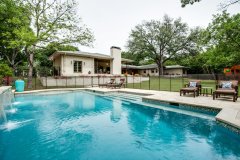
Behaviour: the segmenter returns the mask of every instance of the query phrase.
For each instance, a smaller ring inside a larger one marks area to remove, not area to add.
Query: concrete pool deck
[[[142,95],[142,99],[147,102],[150,101],[169,103],[173,103],[178,104],[194,106],[216,110],[220,111],[219,112],[216,117],[215,117],[217,121],[223,122],[240,130],[240,100],[235,101],[237,102],[232,102],[232,99],[227,99],[223,98],[215,100],[213,100],[212,96],[199,96],[195,98],[191,95],[187,96],[181,96],[180,97],[179,92],[157,91],[152,90],[132,89],[128,88],[116,89],[94,87],[92,88],[67,88],[51,89],[39,90],[27,91],[19,93],[14,93],[17,94],[27,94],[43,92],[52,91],[67,91],[86,90],[105,94],[113,92],[122,92],[135,94]]]

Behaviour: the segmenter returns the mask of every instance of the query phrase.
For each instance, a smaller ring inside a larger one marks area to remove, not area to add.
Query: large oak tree
[[[32,21],[31,26],[36,40],[30,45],[26,46],[25,51],[28,56],[29,69],[28,76],[28,88],[32,88],[32,80],[33,70],[34,56],[36,53],[36,48],[39,47],[41,48],[45,46],[49,43],[55,42],[59,44],[78,44],[87,46],[91,44],[94,39],[92,34],[90,30],[82,23],[80,18],[77,12],[78,3],[74,0],[64,0],[60,1],[56,0],[23,0],[28,7],[31,14],[30,17]]]
[[[183,23],[180,18],[175,20],[166,15],[165,15],[162,21],[158,21],[154,20],[148,21],[136,26],[131,32],[129,38],[127,46],[130,52],[137,55],[140,54],[144,54],[146,58],[151,59],[158,65],[159,72],[160,76],[163,72],[164,63],[169,60],[179,55],[184,54],[195,53],[198,48],[195,42],[198,34],[197,30],[190,31],[186,23]]]

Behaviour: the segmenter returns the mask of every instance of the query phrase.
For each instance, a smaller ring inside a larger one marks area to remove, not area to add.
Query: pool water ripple
[[[92,159],[97,160],[115,160],[149,159],[153,160],[166,159],[173,160],[180,159],[203,160],[201,159],[235,160],[240,159],[240,140],[239,136],[217,124],[212,115],[181,110],[170,106],[159,106],[160,109],[154,108],[147,104],[139,101],[124,100],[116,94],[112,97],[106,97],[84,92],[66,92],[68,93],[41,95],[29,95],[16,97],[13,104],[16,111],[15,113],[7,112],[7,117],[10,122],[18,122],[19,126],[11,130],[0,129],[0,160],[13,160],[17,159],[32,160],[41,160],[50,159],[67,160],[65,159],[78,160]],[[0,124],[1,127],[5,124]]]

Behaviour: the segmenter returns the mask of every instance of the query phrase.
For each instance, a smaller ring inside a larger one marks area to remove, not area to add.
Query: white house
[[[122,61],[126,61],[126,59],[122,59],[121,56],[121,49],[118,47],[112,46],[110,50],[110,55],[101,54],[97,53],[93,53],[78,51],[57,51],[48,58],[53,61],[53,65],[55,70],[55,75],[64,76],[78,76],[86,74],[105,74],[120,75],[122,71],[121,72],[121,67]]]
[[[158,68],[157,64],[152,64],[139,66],[131,65],[122,64],[122,73],[135,74],[137,74],[145,76],[149,75],[152,76],[157,76],[159,75]],[[186,67],[179,65],[172,65],[168,66],[164,66],[163,74],[166,75],[175,75],[177,76],[187,74],[187,67]]]
[[[143,75],[158,76],[158,68],[156,64],[145,65],[139,66],[131,65],[127,65],[127,63],[131,63],[134,61],[127,59],[121,58],[121,48],[113,46],[110,49],[110,55],[103,54],[97,53],[93,53],[78,51],[57,51],[48,58],[53,61],[54,74],[60,76],[76,76],[87,75],[102,74],[117,75],[126,74],[126,73],[131,75],[136,74]],[[170,66],[164,66],[164,75],[180,75],[187,74],[186,67],[178,65],[174,65]]]

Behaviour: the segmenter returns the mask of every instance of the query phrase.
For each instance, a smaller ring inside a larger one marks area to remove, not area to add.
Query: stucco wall
[[[164,74],[173,75],[182,75],[183,73],[183,69],[179,68],[180,69],[170,69],[164,70]]]
[[[164,69],[164,75],[182,75],[183,73],[183,69],[181,68],[177,69]],[[157,70],[158,69],[145,69],[147,70],[139,70],[140,75],[141,75],[148,76],[146,75],[154,76],[158,76],[159,74]],[[154,71],[154,73],[151,72]],[[144,72],[145,71],[145,74]]]
[[[158,76],[159,74],[157,69],[146,69],[147,70],[140,70],[140,74],[144,76],[150,75],[151,76]],[[155,72],[153,73],[152,74],[152,70]],[[144,72],[145,71],[145,74]]]
[[[62,58],[62,76],[76,76],[84,74],[88,74],[89,70],[90,71],[92,75],[94,72],[94,58],[77,57],[75,56],[63,55]],[[74,73],[74,71],[73,67],[74,61],[82,61],[82,72],[80,73]]]

